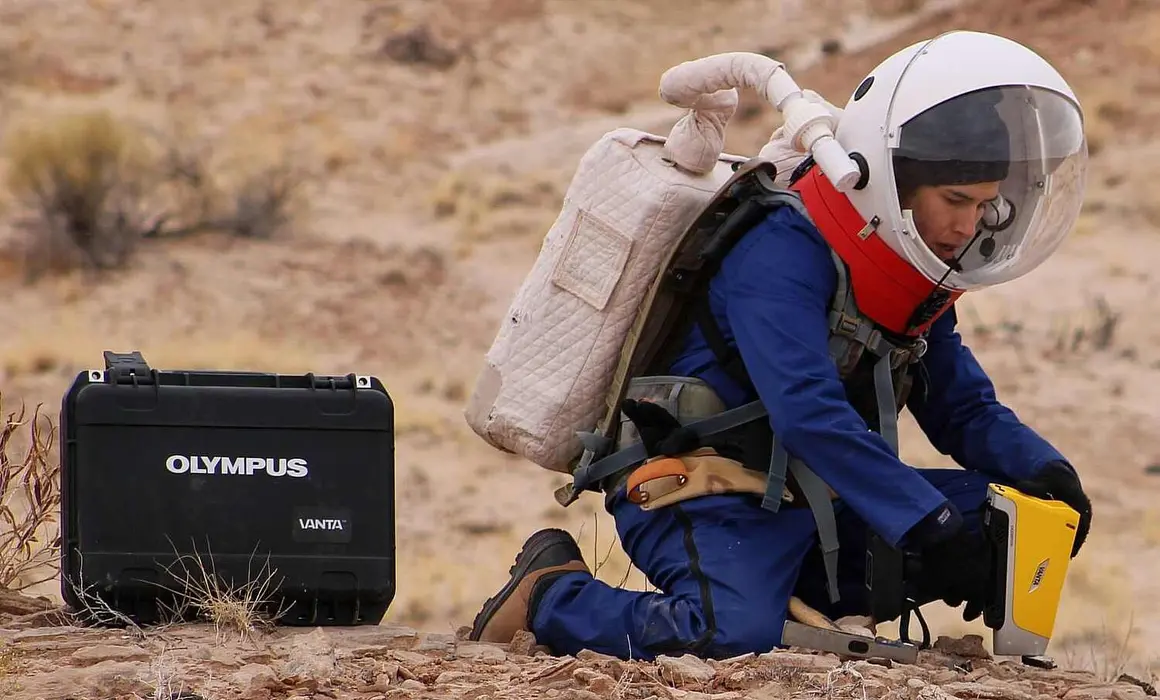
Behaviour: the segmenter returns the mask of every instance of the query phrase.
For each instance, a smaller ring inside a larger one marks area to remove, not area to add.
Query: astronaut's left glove
[[[1016,489],[1030,496],[1044,499],[1057,500],[1067,504],[1080,515],[1072,553],[1073,558],[1078,554],[1089,532],[1092,514],[1091,502],[1084,492],[1077,473],[1069,463],[1058,461],[1053,461],[1048,463],[1033,477],[1014,484]]]

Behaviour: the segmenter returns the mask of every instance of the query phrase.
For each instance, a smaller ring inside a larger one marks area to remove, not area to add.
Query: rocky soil
[[[1157,693],[1150,683],[1125,673],[1106,678],[1087,672],[1034,668],[1009,660],[995,661],[983,646],[981,636],[939,637],[931,650],[920,652],[918,665],[899,665],[885,659],[851,659],[797,648],[724,660],[662,656],[650,661],[622,660],[585,650],[574,656],[552,656],[525,632],[506,645],[465,641],[460,634],[422,632],[395,624],[350,628],[276,628],[236,634],[200,624],[153,630],[108,630],[47,623],[42,614],[12,619],[0,629],[0,690],[6,700],[184,700],[359,699],[418,698],[602,700],[777,700],[793,698],[860,698],[864,700],[1142,700]]]

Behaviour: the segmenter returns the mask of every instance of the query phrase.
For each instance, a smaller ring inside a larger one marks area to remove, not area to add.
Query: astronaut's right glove
[[[904,546],[910,554],[913,563],[908,574],[913,593],[921,601],[941,600],[952,608],[966,603],[962,618],[968,622],[981,616],[994,573],[991,550],[982,533],[964,529],[962,515],[949,499],[918,523],[907,533]]]

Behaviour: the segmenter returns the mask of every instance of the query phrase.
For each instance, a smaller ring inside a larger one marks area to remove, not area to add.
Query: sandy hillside
[[[593,496],[562,510],[551,497],[561,478],[487,448],[462,421],[461,408],[505,306],[532,262],[583,148],[609,128],[626,124],[664,134],[680,113],[655,97],[658,75],[674,63],[722,50],[759,50],[786,61],[798,81],[841,104],[865,72],[896,47],[951,27],[994,29],[1030,44],[1060,67],[1086,103],[1092,154],[1089,194],[1081,225],[1055,258],[1023,281],[964,300],[962,332],[994,377],[1003,399],[1073,459],[1095,504],[1094,528],[1085,552],[1074,563],[1051,652],[1064,664],[1100,671],[1123,663],[1147,677],[1159,637],[1160,477],[1147,468],[1160,462],[1160,323],[1150,311],[1160,284],[1160,205],[1155,203],[1160,107],[1160,8],[1144,0],[992,0],[963,4],[899,0],[687,3],[679,13],[658,1],[469,0],[313,1],[203,0],[196,15],[176,0],[0,2],[0,116],[6,132],[76,108],[106,107],[120,119],[214,149],[213,167],[225,177],[288,153],[308,179],[293,227],[270,241],[214,233],[146,243],[125,269],[95,276],[75,271],[26,281],[20,266],[23,210],[6,198],[0,273],[6,302],[0,312],[0,384],[6,408],[42,402],[53,412],[76,371],[99,365],[102,351],[140,349],[156,367],[372,373],[382,378],[398,405],[397,480],[399,593],[385,623],[451,635],[502,582],[521,541],[539,526],[561,526],[577,534],[603,579],[637,588],[646,585],[613,543],[611,523]],[[28,679],[85,645],[127,643],[93,633],[26,638],[14,664]],[[433,685],[439,666],[395,676],[420,662],[350,649],[381,642],[329,631],[332,643],[394,679],[415,680],[435,694],[464,689]],[[779,122],[774,111],[747,96],[729,131],[728,150],[753,154]],[[907,422],[903,455],[914,465],[949,466]],[[979,624],[965,625],[952,610],[928,614],[938,634],[990,634]],[[223,653],[193,630],[178,635],[195,659]],[[143,670],[161,642],[150,638],[145,657],[107,657]],[[266,649],[260,642],[252,663],[269,667],[286,652]],[[538,673],[505,657],[511,678]],[[1026,695],[1064,695],[1030,681]],[[226,665],[213,673],[219,679],[246,670]],[[52,581],[30,592],[55,597]]]

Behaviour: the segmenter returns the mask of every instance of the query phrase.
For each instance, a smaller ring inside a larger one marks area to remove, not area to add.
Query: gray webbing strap
[[[789,463],[789,468],[795,479],[811,510],[816,524],[831,603],[837,603],[840,599],[837,581],[837,561],[839,544],[835,513],[827,484],[800,460],[792,459]]]
[[[767,478],[766,487],[761,506],[765,510],[775,513],[779,511],[787,478],[787,468],[789,460],[788,454],[781,441],[774,435],[773,446]]]
[[[874,367],[873,374],[879,421],[879,433],[890,446],[893,452],[897,455],[898,451],[898,436],[897,413],[891,367],[891,353],[886,353],[879,358]]]

